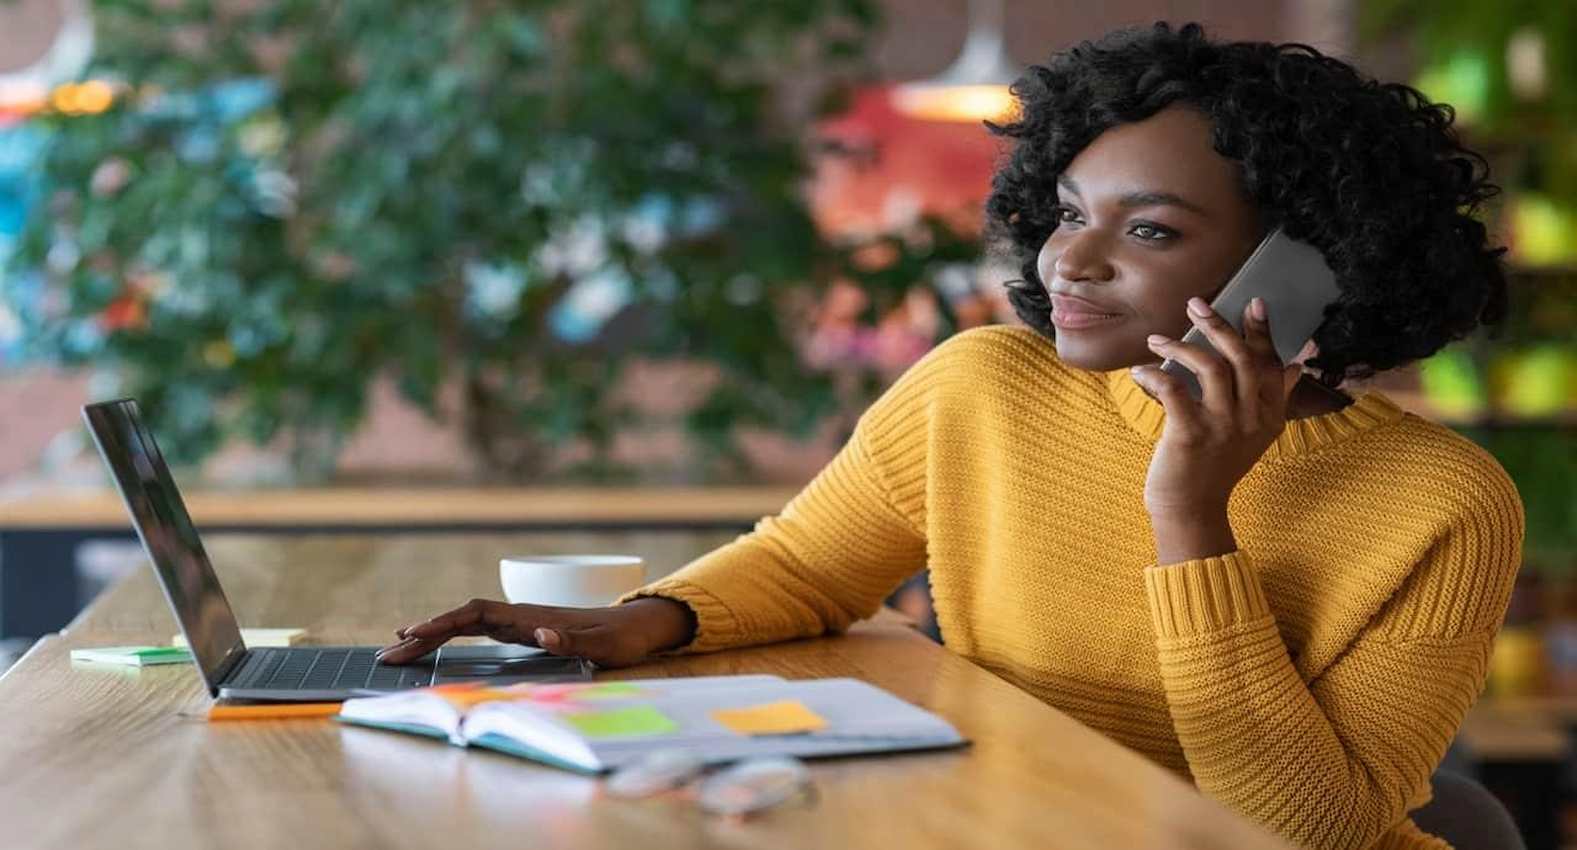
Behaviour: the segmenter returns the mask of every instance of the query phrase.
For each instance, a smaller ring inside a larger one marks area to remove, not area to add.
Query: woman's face
[[[1190,327],[1185,304],[1192,295],[1210,300],[1257,244],[1263,233],[1254,207],[1242,194],[1234,164],[1211,149],[1209,119],[1192,109],[1171,106],[1143,121],[1116,126],[1096,138],[1073,159],[1058,181],[1059,225],[1043,245],[1037,259],[1038,274],[1050,293],[1058,356],[1078,368],[1105,371],[1159,360],[1147,347],[1146,336],[1157,332],[1177,339]]]

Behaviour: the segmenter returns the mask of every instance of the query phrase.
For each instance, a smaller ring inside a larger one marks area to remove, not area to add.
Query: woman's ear
[[[1283,397],[1289,397],[1294,387],[1302,376],[1304,362],[1318,355],[1318,346],[1311,338],[1283,369]]]
[[[1314,340],[1311,338],[1289,362],[1289,364],[1302,364],[1318,355],[1318,346]]]

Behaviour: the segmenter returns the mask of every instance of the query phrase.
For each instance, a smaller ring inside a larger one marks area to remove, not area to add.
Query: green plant
[[[794,350],[791,299],[841,275],[872,291],[875,309],[915,282],[864,272],[814,230],[799,188],[808,168],[802,128],[782,119],[779,82],[830,104],[854,76],[875,16],[869,0],[815,0],[757,4],[715,0],[549,0],[439,4],[391,0],[216,2],[209,0],[95,0],[100,50],[89,75],[116,80],[118,100],[102,115],[41,117],[52,138],[41,165],[43,200],[12,257],[4,285],[22,314],[32,352],[113,370],[145,406],[174,460],[197,461],[234,434],[260,442],[288,436],[307,474],[319,474],[363,415],[372,379],[391,374],[404,396],[438,417],[441,387],[459,384],[464,430],[487,472],[499,478],[542,477],[550,449],[572,439],[588,441],[595,459],[578,473],[610,476],[606,449],[636,414],[605,392],[634,358],[691,358],[717,363],[724,378],[689,422],[715,463],[735,459],[729,434],[742,422],[803,433],[838,402],[828,375],[803,368]],[[945,234],[903,254],[903,270],[976,251],[974,240]]]
[[[1486,211],[1498,229],[1509,234],[1513,260],[1528,266],[1571,266],[1577,259],[1572,240],[1577,231],[1577,90],[1570,83],[1577,78],[1577,20],[1566,0],[1521,0],[1491,4],[1462,0],[1376,0],[1363,6],[1360,31],[1369,42],[1406,50],[1419,69],[1412,82],[1433,99],[1453,105],[1464,133],[1488,156],[1499,183],[1510,190],[1504,200]]]
[[[1393,38],[1405,42],[1420,70],[1415,80],[1430,97],[1452,103],[1476,141],[1495,148],[1513,148],[1524,157],[1513,183],[1567,198],[1577,195],[1577,89],[1570,84],[1577,76],[1577,18],[1567,0],[1512,0],[1490,4],[1477,0],[1370,0],[1361,6],[1360,35],[1372,44]]]

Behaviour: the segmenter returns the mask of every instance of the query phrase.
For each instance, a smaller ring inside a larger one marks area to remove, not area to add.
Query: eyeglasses
[[[614,797],[641,798],[684,789],[704,811],[722,816],[743,817],[794,801],[814,803],[817,797],[808,769],[802,761],[788,757],[758,757],[744,759],[720,771],[704,777],[705,764],[695,755],[685,750],[667,749],[653,752],[618,770],[606,781],[605,790]]]

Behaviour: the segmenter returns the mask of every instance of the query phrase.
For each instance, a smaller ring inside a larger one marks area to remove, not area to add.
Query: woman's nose
[[[1106,255],[1102,239],[1096,233],[1086,230],[1075,234],[1068,234],[1062,238],[1048,241],[1047,251],[1053,252],[1051,270],[1056,278],[1072,281],[1081,280],[1100,282],[1109,281],[1113,275],[1113,268]]]

